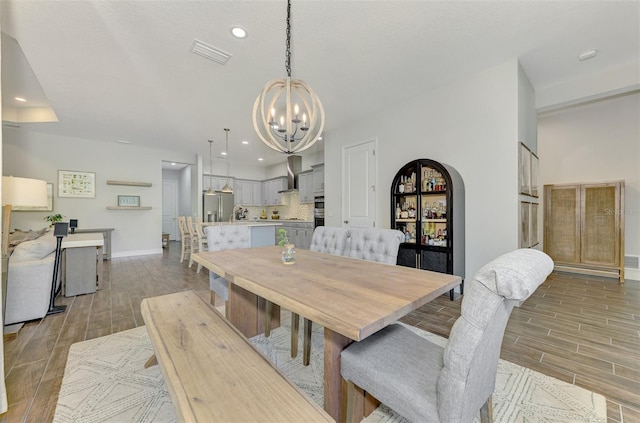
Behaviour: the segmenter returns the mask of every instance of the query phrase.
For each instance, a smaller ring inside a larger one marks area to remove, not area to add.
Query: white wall
[[[542,184],[579,183],[625,180],[625,255],[640,255],[640,94],[635,93],[593,102],[539,115],[538,140],[538,150],[540,158],[540,176]],[[626,269],[626,278],[640,280],[640,272]]]
[[[390,224],[390,187],[392,179],[399,168],[413,159],[428,158],[451,165],[459,171],[465,183],[466,197],[465,229],[466,233],[466,278],[471,277],[480,267],[496,257],[518,247],[518,185],[517,176],[519,81],[519,67],[516,59],[429,92],[415,92],[415,96],[397,104],[389,104],[384,110],[331,132],[325,145],[325,187],[342,187],[342,151],[344,146],[372,139],[378,139],[377,163],[378,169],[377,227],[389,228]],[[325,189],[325,212],[327,225],[342,226],[342,189]],[[532,111],[534,99],[530,98],[527,103]]]
[[[78,218],[80,228],[115,228],[112,239],[113,256],[117,257],[161,252],[162,214],[162,160],[189,163],[194,160],[191,155],[115,143],[107,143],[31,132],[25,126],[19,129],[3,128],[3,175],[9,175],[41,179],[54,183],[54,213],[61,213],[66,219]],[[96,197],[92,199],[57,198],[57,170],[71,170],[96,172]],[[13,212],[11,221],[12,228],[37,229],[47,225],[43,218],[52,212]],[[106,210],[107,206],[117,206],[117,195],[141,195],[141,206],[149,206],[153,209],[146,211],[136,210],[118,211]],[[151,188],[111,185],[106,185],[107,180],[151,182]]]

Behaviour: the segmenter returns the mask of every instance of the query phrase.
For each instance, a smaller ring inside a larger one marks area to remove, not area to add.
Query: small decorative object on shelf
[[[281,227],[278,231],[278,246],[283,247],[282,256],[282,260],[283,264],[287,264],[287,265],[295,263],[295,258],[296,254],[295,249],[295,245],[290,243],[287,236],[287,231]]]

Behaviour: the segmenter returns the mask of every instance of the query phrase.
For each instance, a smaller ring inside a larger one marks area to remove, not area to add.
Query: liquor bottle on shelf
[[[407,176],[406,178],[405,176],[405,192],[410,193],[414,192],[414,182],[411,176]]]
[[[400,205],[401,204],[397,203],[396,208],[396,219],[399,219],[401,214],[401,210]]]
[[[404,179],[402,176],[398,189],[398,190],[400,193],[404,193],[405,192],[405,188]]]

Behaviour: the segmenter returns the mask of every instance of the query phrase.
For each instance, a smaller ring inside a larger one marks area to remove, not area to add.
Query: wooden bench
[[[292,383],[235,328],[216,310],[191,290],[142,300],[141,310],[158,362],[161,367],[179,421],[192,422],[234,421],[243,422],[325,422],[334,420]]]

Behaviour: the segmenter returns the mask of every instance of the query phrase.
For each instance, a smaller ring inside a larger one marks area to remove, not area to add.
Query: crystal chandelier
[[[228,156],[229,151],[228,144],[228,136],[230,129],[228,128],[224,128],[226,135],[225,159],[227,166],[227,180],[225,184],[221,190],[224,193],[233,193],[233,188],[230,186],[229,181],[229,164],[228,160],[229,154]]]
[[[205,193],[205,195],[209,196],[213,196],[216,195],[215,191],[212,186],[212,176],[211,176],[213,168],[212,167],[212,146],[214,141],[212,140],[208,140],[208,141],[210,145],[210,154],[209,181],[209,187]]]
[[[291,9],[291,1],[288,0],[287,5],[285,66],[288,78],[272,80],[267,83],[254,103],[253,114],[253,125],[260,139],[271,149],[288,154],[304,151],[313,145],[321,135],[324,128],[325,118],[323,107],[320,100],[309,86],[303,80],[291,80],[291,25],[290,21]]]

